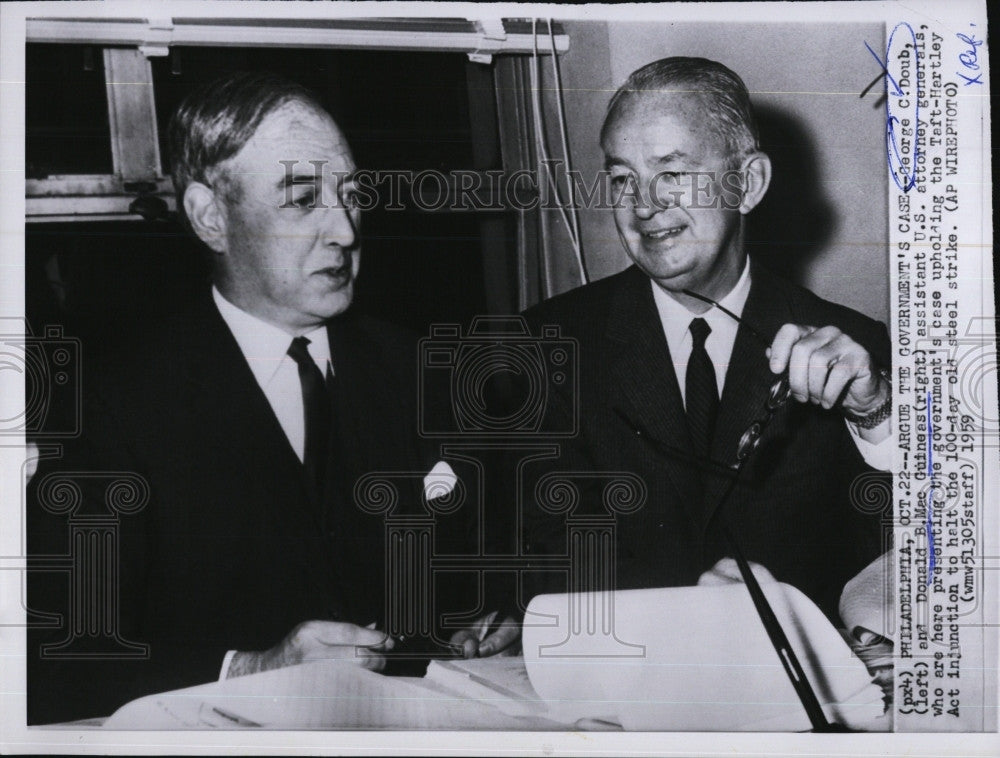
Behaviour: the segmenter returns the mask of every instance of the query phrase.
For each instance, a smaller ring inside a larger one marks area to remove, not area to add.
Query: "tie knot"
[[[689,328],[692,335],[694,348],[701,348],[704,346],[707,336],[711,333],[711,329],[707,322],[702,318],[694,318],[691,322]]]
[[[293,339],[286,353],[299,365],[315,366],[315,363],[308,351],[307,345],[311,343],[309,339],[303,336],[300,336]]]

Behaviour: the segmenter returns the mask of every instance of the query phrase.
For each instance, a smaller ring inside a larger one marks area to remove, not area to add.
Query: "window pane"
[[[477,216],[471,213],[430,213],[418,211],[400,211],[374,210],[362,215],[362,237],[361,266],[356,292],[356,305],[366,313],[427,334],[431,323],[468,323],[471,317],[488,312]]]
[[[408,52],[235,48],[172,47],[169,57],[151,59],[164,172],[169,173],[170,160],[166,134],[170,116],[183,97],[198,85],[230,71],[262,70],[280,73],[314,90],[345,132],[359,167],[370,169],[436,169],[471,168],[472,152],[465,68],[466,56],[460,53],[412,53]]]
[[[25,92],[26,124],[26,178],[42,178],[55,174],[113,174],[113,166],[102,48],[90,45],[28,43],[26,47],[26,88]]]

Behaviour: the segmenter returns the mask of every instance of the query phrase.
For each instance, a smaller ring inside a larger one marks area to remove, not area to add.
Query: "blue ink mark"
[[[915,87],[919,87],[920,77],[920,61],[915,33],[911,26],[905,22],[900,22],[894,28],[889,37],[884,60],[865,42],[865,46],[882,69],[886,80],[885,88],[886,98],[886,131],[887,165],[894,182],[901,191],[907,192],[915,185],[919,152],[919,146],[916,140],[916,128],[919,117],[919,91],[912,97],[907,97],[897,81],[889,72],[888,68],[896,32],[902,27],[907,31],[912,42],[904,46],[913,49],[914,71],[913,81]],[[899,143],[900,129],[902,137],[908,137],[912,148],[912,155],[907,156]],[[897,116],[893,107],[894,98],[899,100],[897,107],[902,109],[902,113]],[[908,173],[906,167],[905,157],[908,157],[911,168]],[[909,119],[909,109],[912,109],[912,125]]]
[[[932,404],[931,392],[927,392],[927,422],[928,434],[927,457],[927,471],[930,483],[926,500],[927,517],[926,522],[926,531],[928,538],[928,569],[926,583],[929,587],[932,582],[932,578],[936,562],[933,528],[933,503],[934,487],[932,450],[933,446],[933,430],[931,414]]]
[[[968,49],[959,54],[959,60],[968,71],[980,72],[974,75],[967,74],[957,71],[956,74],[964,80],[964,86],[968,86],[972,84],[982,85],[980,66],[978,63],[978,48],[985,42],[976,38],[974,32],[969,34],[961,33],[957,33],[956,36],[960,41],[968,45]],[[975,27],[975,23],[970,23],[970,26]]]

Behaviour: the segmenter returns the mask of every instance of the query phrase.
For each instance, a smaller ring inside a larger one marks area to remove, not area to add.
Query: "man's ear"
[[[199,182],[192,182],[186,187],[183,199],[184,210],[193,230],[206,245],[218,254],[226,253],[226,216],[221,200],[211,188]]]
[[[757,151],[746,158],[742,165],[742,172],[744,179],[742,198],[739,208],[741,214],[746,215],[758,205],[765,195],[770,183],[772,172],[771,162],[767,154]]]

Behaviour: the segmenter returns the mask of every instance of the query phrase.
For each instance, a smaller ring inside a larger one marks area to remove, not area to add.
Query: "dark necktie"
[[[687,368],[685,389],[687,417],[695,454],[705,458],[709,458],[719,402],[715,371],[711,360],[705,348],[705,340],[712,330],[703,318],[694,318],[689,327],[692,335],[693,345]]]
[[[286,352],[297,364],[303,399],[305,426],[304,466],[307,479],[313,490],[312,494],[318,498],[323,489],[326,466],[327,448],[331,425],[331,415],[330,400],[323,374],[307,350],[310,340],[301,336],[294,339]]]

